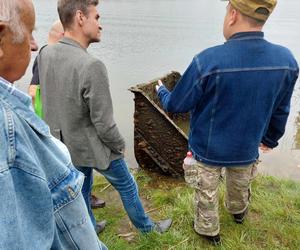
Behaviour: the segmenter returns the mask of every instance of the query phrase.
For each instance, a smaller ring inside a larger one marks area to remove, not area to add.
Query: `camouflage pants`
[[[185,179],[188,184],[195,189],[195,213],[194,228],[196,232],[203,235],[214,236],[218,234],[220,230],[218,208],[219,204],[218,189],[222,168],[218,167],[208,166],[202,163],[198,162],[196,164],[185,170]],[[247,208],[249,204],[251,182],[256,175],[257,169],[257,163],[248,165],[226,168],[225,172],[226,174],[226,192],[225,205],[229,213],[236,214],[244,212]]]

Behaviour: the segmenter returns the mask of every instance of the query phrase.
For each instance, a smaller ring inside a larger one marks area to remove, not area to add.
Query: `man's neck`
[[[8,81],[5,77],[1,75],[0,77],[0,81],[7,84],[14,84],[12,82]]]
[[[236,26],[233,30],[233,34],[243,32],[258,32],[262,31],[263,26],[255,26],[255,27],[250,25],[247,23],[240,23],[240,24]]]
[[[243,32],[261,32],[262,30],[262,26],[261,28],[255,27],[256,28],[252,27],[246,27],[240,26],[242,27],[239,27],[235,29],[233,29],[228,37],[228,39],[234,35],[235,34]]]
[[[79,33],[78,33],[74,31],[65,31],[64,36],[65,37],[73,40],[77,42],[81,45],[82,48],[87,49],[90,43],[87,40],[84,36]]]
[[[13,82],[19,79],[15,79],[12,77],[12,73],[10,70],[9,72],[0,70],[0,77],[6,81],[12,84],[15,83]]]

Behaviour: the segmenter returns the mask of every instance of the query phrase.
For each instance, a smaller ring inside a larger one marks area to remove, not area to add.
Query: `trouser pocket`
[[[251,168],[251,172],[250,181],[254,180],[256,177],[258,173],[258,166],[260,162],[260,161],[258,158],[253,164]]]

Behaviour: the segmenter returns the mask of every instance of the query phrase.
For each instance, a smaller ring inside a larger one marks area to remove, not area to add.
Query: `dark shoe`
[[[218,234],[215,236],[210,236],[198,234],[204,238],[210,243],[215,246],[220,245],[221,243],[221,238],[219,234]]]
[[[106,221],[104,220],[105,221],[101,221],[96,224],[96,226],[95,230],[97,234],[97,235],[104,231],[106,225]]]
[[[163,233],[167,231],[168,231],[172,224],[172,219],[168,219],[164,220],[158,221],[154,223],[154,228],[153,230],[159,233]]]
[[[248,207],[245,211],[239,214],[233,214],[234,220],[237,224],[241,224],[243,223],[246,216],[248,212]]]
[[[215,246],[220,245],[221,243],[221,239],[220,234],[218,234],[215,236],[211,236],[199,234],[196,230],[195,232],[199,235],[204,238],[210,243]],[[194,225],[194,220],[193,222],[193,226],[194,230],[195,230]]]
[[[90,196],[91,201],[91,205],[92,209],[102,208],[105,207],[105,201],[100,199],[95,196],[96,195],[91,194],[91,198]]]

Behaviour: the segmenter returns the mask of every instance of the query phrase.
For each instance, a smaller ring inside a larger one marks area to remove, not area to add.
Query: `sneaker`
[[[172,219],[165,219],[167,220],[163,220],[155,222],[154,225],[153,231],[155,231],[162,234],[163,233],[167,231],[168,231],[172,224]]]
[[[103,221],[97,222],[95,230],[97,234],[97,235],[104,231],[106,225],[106,221],[104,219]]]
[[[245,218],[248,212],[248,207],[244,212],[237,214],[233,214],[234,220],[237,224],[243,224]]]

